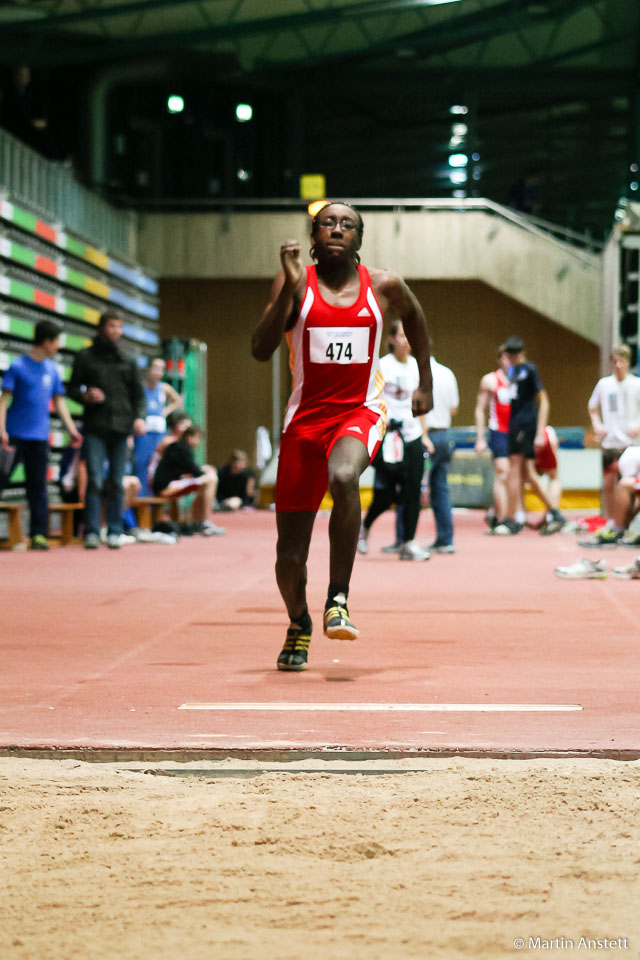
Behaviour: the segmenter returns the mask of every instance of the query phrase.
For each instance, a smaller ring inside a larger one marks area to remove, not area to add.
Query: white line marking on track
[[[185,703],[179,706],[179,710],[219,711],[290,712],[298,711],[315,712],[557,712],[582,711],[582,706],[577,704],[566,704],[450,703],[311,703],[271,702],[265,703],[245,702],[221,702],[217,703]]]

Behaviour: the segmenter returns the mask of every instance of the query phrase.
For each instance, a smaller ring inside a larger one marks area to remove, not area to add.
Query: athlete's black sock
[[[335,605],[336,603],[336,597],[340,594],[344,595],[344,601],[345,605],[348,597],[349,587],[333,583],[329,583],[328,596],[325,606],[325,610]]]
[[[290,629],[298,629],[305,634],[311,632],[312,626],[312,621],[308,610],[308,606],[305,606],[304,611],[298,616],[294,618],[290,618]]]

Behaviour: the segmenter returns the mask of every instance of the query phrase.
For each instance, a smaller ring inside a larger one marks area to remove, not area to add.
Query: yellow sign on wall
[[[300,198],[310,200],[324,198],[326,195],[326,187],[325,176],[322,174],[304,174],[300,176]]]

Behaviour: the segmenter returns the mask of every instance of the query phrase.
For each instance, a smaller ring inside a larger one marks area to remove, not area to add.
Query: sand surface
[[[416,958],[502,958],[543,953],[548,956],[640,956],[639,882],[640,864],[640,762],[585,760],[503,761],[468,759],[365,762],[358,769],[410,769],[418,772],[370,776],[335,773],[356,764],[314,761],[279,765],[289,771],[220,777],[225,771],[264,768],[265,763],[244,761],[138,764],[12,759],[0,759],[0,957],[4,960],[100,960],[106,958],[169,960],[364,960]],[[204,777],[175,777],[144,770],[210,770]]]

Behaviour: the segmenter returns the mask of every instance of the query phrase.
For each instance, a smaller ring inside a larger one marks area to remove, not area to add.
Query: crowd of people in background
[[[63,501],[84,503],[84,510],[75,520],[86,549],[97,549],[103,541],[111,550],[139,539],[173,543],[181,533],[222,536],[226,529],[213,522],[212,514],[257,506],[259,481],[244,450],[236,449],[219,470],[194,458],[203,434],[182,406],[182,396],[164,380],[165,364],[161,357],[152,358],[142,378],[135,361],[121,349],[122,317],[109,309],[101,317],[93,344],[77,354],[66,392],[54,359],[60,347],[61,325],[50,319],[37,322],[31,351],[16,359],[4,375],[0,397],[0,495],[14,470],[22,463],[30,518],[29,537],[31,550],[48,550],[48,475],[51,408],[61,419],[71,440],[60,463],[59,487]],[[361,523],[357,551],[367,555],[371,526],[382,513],[395,506],[395,540],[381,550],[402,560],[425,561],[434,553],[455,554],[453,514],[447,475],[454,447],[449,431],[460,401],[455,373],[431,357],[434,405],[429,414],[413,417],[411,399],[420,375],[401,321],[391,322],[387,354],[381,358],[388,423],[385,437],[374,459],[373,497]],[[493,500],[484,518],[493,536],[511,536],[536,525],[526,521],[525,490],[528,485],[544,505],[544,517],[537,525],[544,536],[567,528],[560,506],[557,432],[548,423],[549,399],[535,364],[527,359],[523,341],[514,335],[497,348],[497,367],[481,378],[475,406],[475,452],[482,456],[490,452],[494,467]],[[623,343],[611,351],[612,373],[597,382],[587,403],[592,427],[602,451],[601,529],[577,543],[588,550],[619,545],[640,546],[640,532],[629,527],[640,510],[640,378],[630,372],[631,349]],[[153,534],[138,529],[134,507],[139,497],[160,497],[179,505],[171,514]],[[554,572],[565,579],[606,577],[606,561],[586,559]],[[416,539],[421,510],[430,503],[435,524],[435,539],[427,547]],[[82,433],[70,415],[64,392],[83,406]],[[640,579],[640,558],[629,567],[613,568],[617,575]]]
[[[120,348],[123,322],[120,313],[109,309],[101,315],[93,344],[77,354],[66,390],[54,359],[60,347],[62,328],[55,320],[40,320],[35,326],[31,351],[15,359],[4,375],[0,397],[0,495],[7,486],[15,469],[23,464],[29,516],[29,547],[33,550],[48,550],[49,504],[50,412],[52,407],[69,433],[70,442],[61,457],[58,480],[61,501],[84,506],[75,513],[75,531],[82,536],[85,549],[97,550],[103,542],[112,550],[131,542],[177,542],[179,535],[221,536],[226,530],[213,522],[213,509],[234,510],[256,504],[256,479],[243,450],[235,450],[222,470],[224,490],[217,502],[218,476],[215,466],[198,464],[195,455],[203,434],[184,409],[181,395],[162,380],[166,367],[163,358],[153,358],[142,380],[135,360]],[[135,512],[140,497],[161,498],[169,503],[168,517],[160,522],[157,530],[139,529]],[[65,399],[65,393],[82,406],[82,430],[72,420]],[[180,501],[188,496],[187,507],[181,511]],[[170,509],[172,500],[178,509]]]
[[[548,423],[550,405],[548,395],[542,384],[536,365],[527,360],[522,338],[512,336],[497,349],[499,367],[481,378],[475,409],[476,437],[475,452],[482,453],[490,448],[494,463],[494,502],[487,512],[487,522],[493,535],[507,536],[519,533],[525,526],[524,488],[527,483],[542,502],[546,511],[541,533],[548,535],[559,531],[566,521],[559,510],[561,490],[558,477],[557,436]],[[488,437],[485,435],[485,416],[489,408]],[[547,474],[550,482],[547,487],[542,481],[541,474]]]

